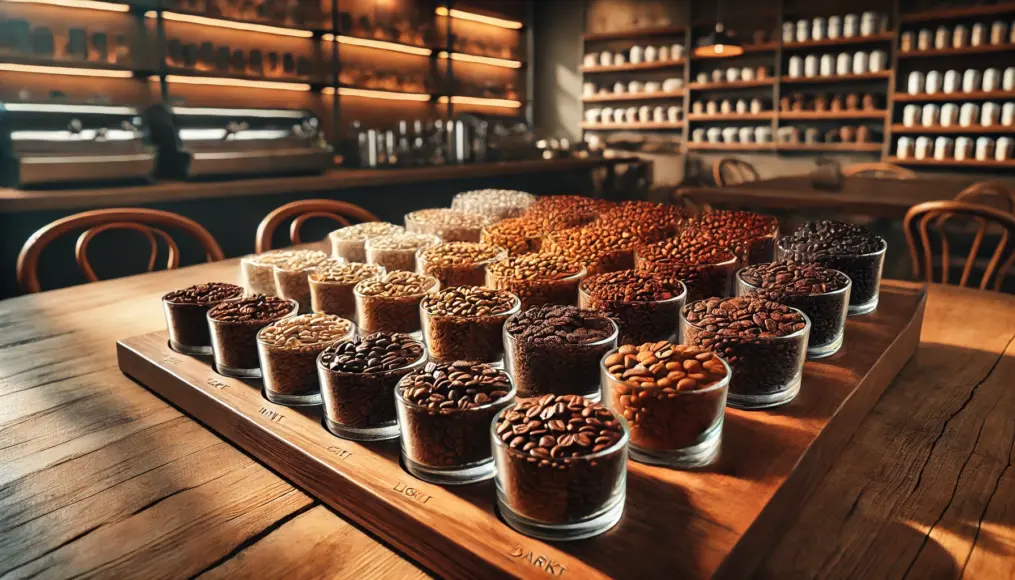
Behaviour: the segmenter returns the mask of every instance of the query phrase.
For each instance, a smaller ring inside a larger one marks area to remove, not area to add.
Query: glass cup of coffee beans
[[[163,309],[166,317],[170,348],[180,353],[190,355],[212,355],[210,330],[207,318],[208,311],[221,302],[238,299],[244,295],[243,287],[232,284],[217,282],[196,285],[171,292],[163,296]]]
[[[488,479],[495,475],[491,445],[487,433],[494,416],[515,401],[516,389],[509,375],[503,371],[486,364],[457,361],[452,363],[429,363],[403,377],[396,386],[394,396],[401,436],[401,457],[405,469],[420,480],[441,485],[462,485]]]
[[[549,540],[576,540],[599,535],[612,527],[621,519],[625,501],[629,431],[625,420],[605,406],[580,396],[547,394],[537,398],[523,399],[499,412],[489,427],[494,449],[498,509],[505,522],[517,531],[532,537]]]
[[[317,358],[324,349],[334,343],[351,339],[355,334],[355,323],[337,316],[323,313],[314,313],[285,318],[274,322],[261,329],[257,335],[257,347],[264,383],[264,394],[272,402],[289,406],[317,405],[321,403],[320,387],[317,370]]]
[[[433,362],[453,362],[459,360],[478,362],[501,366],[504,358],[503,326],[507,319],[520,311],[519,298],[507,291],[475,286],[459,286],[440,290],[423,298],[420,304],[420,313],[424,337],[430,358]]]
[[[810,320],[800,310],[769,300],[751,297],[706,298],[686,305],[681,313],[681,330],[684,344],[714,351],[728,363],[734,374],[729,386],[728,405],[741,409],[761,409],[788,404],[800,390],[811,325]]]
[[[243,378],[260,378],[262,375],[257,345],[257,335],[261,329],[273,322],[296,314],[298,307],[297,301],[259,294],[255,294],[244,298],[222,302],[209,310],[207,316],[213,351],[215,371],[224,376]]]
[[[619,326],[619,343],[636,344],[666,340],[678,340],[679,314],[685,303],[687,292],[682,282],[653,274],[639,273],[632,270],[604,273],[585,278],[579,286],[579,308],[604,312]]]
[[[728,364],[714,353],[703,348],[677,345],[666,341],[638,345],[626,344],[607,354],[601,362],[602,389],[607,406],[627,420],[630,430],[630,459],[644,463],[687,469],[710,464],[719,453],[727,394],[732,373]]]

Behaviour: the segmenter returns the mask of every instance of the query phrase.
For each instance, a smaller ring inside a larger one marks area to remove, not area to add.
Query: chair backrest
[[[918,175],[913,171],[897,165],[881,162],[871,162],[854,164],[843,168],[842,172],[845,177],[873,177],[885,179],[914,179]]]
[[[717,186],[723,186],[736,185],[748,182],[760,180],[760,176],[754,167],[749,163],[743,160],[736,158],[723,158],[715,163],[713,167],[713,180]]]
[[[133,208],[112,208],[88,211],[65,217],[55,221],[36,231],[23,245],[17,261],[17,281],[22,292],[33,293],[41,290],[38,278],[38,264],[41,253],[49,243],[69,232],[84,229],[77,240],[75,252],[78,265],[89,283],[99,280],[87,257],[87,246],[95,236],[106,231],[116,229],[138,231],[148,240],[151,250],[147,271],[154,269],[158,249],[156,237],[161,238],[168,247],[167,269],[177,268],[179,259],[179,248],[168,233],[156,226],[178,228],[193,237],[203,246],[208,262],[222,260],[224,256],[221,248],[209,232],[195,221],[177,214],[160,210]]]
[[[1006,212],[1015,214],[1015,191],[1004,184],[993,182],[978,182],[961,191],[953,200],[996,208]]]
[[[903,221],[912,261],[914,277],[931,282],[949,283],[950,258],[947,225],[952,219],[961,218],[974,222],[977,226],[968,255],[965,260],[958,286],[967,286],[986,234],[991,226],[1000,226],[1000,237],[988,263],[984,268],[979,288],[987,290],[993,277],[994,282],[990,289],[999,290],[1002,282],[1015,257],[1015,216],[993,208],[980,205],[953,201],[934,201],[913,206],[907,213]],[[941,249],[940,274],[935,280],[934,271],[934,247],[932,235],[936,231]],[[969,230],[961,232],[966,236]]]
[[[381,221],[374,214],[356,205],[341,201],[326,199],[310,199],[295,201],[282,206],[274,210],[265,217],[259,225],[255,240],[255,251],[259,253],[272,249],[272,239],[277,228],[287,219],[293,218],[290,228],[290,240],[293,245],[302,243],[300,232],[303,225],[307,220],[315,218],[323,218],[332,220],[344,226],[348,226],[354,224],[349,218],[358,222]]]

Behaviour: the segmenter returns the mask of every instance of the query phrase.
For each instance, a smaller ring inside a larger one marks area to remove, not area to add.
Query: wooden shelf
[[[892,41],[895,37],[894,32],[886,32],[873,35],[848,37],[842,37],[834,39],[811,40],[800,42],[783,43],[783,51],[792,50],[831,46],[875,43]]]
[[[958,126],[921,126],[923,125],[908,127],[901,124],[894,124],[890,127],[893,133],[906,134],[985,134],[1008,133],[1015,133],[1015,126],[1004,126],[1000,125],[986,126],[979,125],[966,127]]]
[[[767,43],[745,45],[743,46],[744,52],[743,54],[751,54],[769,52],[773,52],[777,50],[779,46],[779,42],[769,42]],[[736,58],[724,55],[714,55],[702,56],[694,55],[692,48],[691,55],[691,60],[698,60],[723,59]]]
[[[580,127],[585,130],[598,131],[631,130],[658,130],[681,129],[685,126],[684,122],[680,121],[676,122],[616,123],[603,124],[583,122]]]
[[[659,27],[650,27],[620,31],[585,33],[582,35],[583,41],[601,41],[627,39],[634,39],[646,37],[661,36],[674,36],[683,34],[687,31],[685,26],[661,26]]]
[[[788,143],[776,144],[776,149],[780,151],[796,151],[805,152],[809,151],[820,152],[880,152],[882,149],[882,143],[817,143],[813,144],[801,143],[794,144]]]
[[[898,58],[902,59],[909,58],[926,58],[948,56],[955,56],[1007,52],[1015,51],[1015,44],[1006,43],[995,45],[991,44],[976,46],[970,46],[958,48],[932,49],[930,50],[898,51]]]
[[[718,90],[726,90],[741,89],[770,86],[774,84],[774,78],[767,78],[765,79],[759,79],[748,81],[722,82],[696,83],[690,83],[688,86],[689,89],[695,91]]]
[[[590,96],[582,98],[582,102],[591,103],[607,102],[626,101],[654,100],[661,100],[677,98],[682,98],[686,92],[682,90],[677,91],[646,93],[647,92],[631,93],[625,93]]]
[[[901,22],[918,22],[953,19],[1000,14],[1011,12],[1015,12],[1015,2],[1004,2],[992,5],[984,5],[953,8],[945,8],[901,15]]]
[[[1006,160],[1002,161],[990,160],[983,161],[972,159],[966,160],[944,159],[946,160],[926,159],[902,159],[895,157],[889,157],[884,160],[889,163],[900,165],[958,167],[969,167],[1011,169],[1015,168],[1015,160]]]
[[[677,59],[664,61],[646,62],[634,64],[629,63],[621,65],[599,66],[593,66],[589,67],[583,66],[579,67],[579,71],[586,74],[636,71],[655,70],[679,67],[686,64],[686,59]]]
[[[687,143],[687,149],[691,150],[708,151],[774,151],[774,143]]]
[[[892,70],[886,70],[884,71],[845,75],[820,76],[808,77],[795,77],[783,76],[780,81],[784,84],[814,84],[844,82],[889,79],[892,75]]]
[[[830,121],[843,120],[872,119],[881,120],[888,114],[888,110],[861,110],[857,111],[824,111],[820,112],[816,111],[780,112],[779,115],[780,120],[826,120]]]
[[[699,121],[703,122],[726,121],[771,120],[775,113],[772,111],[764,111],[760,113],[742,113],[716,114],[712,115],[706,114],[692,114],[688,116],[688,121]]]
[[[136,67],[128,68],[123,65],[105,62],[74,59],[60,59],[31,55],[10,54],[0,57],[0,71],[7,72],[34,72],[30,69],[37,67],[79,69],[97,71],[107,71],[124,74],[131,73],[140,76],[147,76],[155,71],[141,69]],[[97,75],[89,78],[97,79],[102,77]]]
[[[973,92],[933,93],[934,94],[922,93],[913,95],[908,93],[895,93],[892,99],[896,102],[931,101],[959,101],[982,100],[1007,99],[1015,99],[1015,91],[978,91]]]

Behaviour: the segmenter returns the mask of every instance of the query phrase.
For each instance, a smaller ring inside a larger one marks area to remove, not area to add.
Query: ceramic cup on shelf
[[[625,111],[625,122],[635,124],[638,120],[638,108],[634,106],[630,106]]]
[[[836,62],[836,75],[843,76],[850,74],[852,67],[852,57],[849,53],[843,52],[838,55]]]
[[[982,23],[974,23],[971,28],[969,45],[974,47],[984,45],[987,39],[986,37],[987,33],[986,26]]]
[[[903,109],[903,125],[906,127],[915,127],[921,115],[921,106],[914,104],[908,104]]]
[[[638,118],[639,122],[643,123],[647,123],[651,122],[651,118],[652,114],[651,107],[647,105],[644,105],[638,108]]]
[[[1001,108],[996,102],[987,102],[982,104],[981,108],[980,125],[986,127],[996,126],[1000,124],[1000,120]]]
[[[611,66],[613,63],[613,55],[608,51],[604,51],[600,53],[599,62],[600,66]]]
[[[670,51],[669,47],[665,45],[658,48],[658,60],[662,62],[666,62],[670,60]]]
[[[980,90],[982,76],[980,71],[975,69],[967,69],[963,76],[962,91],[966,93],[976,92]]]
[[[949,44],[952,35],[950,30],[944,26],[939,26],[936,30],[933,45],[935,49],[940,50],[949,48]]]
[[[708,115],[716,115],[718,112],[718,105],[715,100],[711,100],[706,102],[705,109],[705,113]]]
[[[987,92],[999,90],[1001,86],[1001,71],[996,68],[988,68],[983,71],[981,85],[981,90]]]
[[[954,154],[954,141],[952,138],[944,136],[938,136],[935,142],[934,151],[933,155],[935,160],[940,160],[951,159]]]
[[[622,123],[625,121],[626,115],[625,109],[617,107],[613,112],[614,122],[618,123]]]
[[[726,127],[722,129],[722,138],[723,142],[729,144],[736,143],[738,137],[739,131],[739,127]]]
[[[1007,102],[1002,105],[1001,112],[1000,123],[1002,126],[1009,127],[1015,125],[1015,102]]]
[[[952,37],[951,46],[954,48],[965,48],[969,42],[969,29],[967,25],[963,24],[957,24],[952,33]]]
[[[813,77],[817,76],[819,68],[817,55],[811,54],[804,57],[804,77]]]
[[[675,92],[680,90],[683,86],[683,79],[679,78],[669,78],[664,80],[662,84],[662,88],[664,92]]]
[[[887,69],[887,54],[881,50],[874,50],[870,52],[868,66],[870,72],[881,72]]]
[[[794,42],[795,36],[795,24],[792,22],[784,22],[782,26],[782,43],[790,43]]]
[[[670,48],[670,58],[673,60],[679,60],[684,58],[685,52],[685,47],[680,44],[673,44]]]
[[[666,109],[667,115],[667,121],[671,123],[676,123],[680,121],[681,113],[681,107],[676,105],[671,105]]]
[[[938,105],[933,103],[929,103],[922,106],[921,123],[924,127],[930,127],[938,125],[940,114],[940,109]]]
[[[931,153],[932,142],[930,137],[925,136],[916,137],[914,149],[914,159],[921,160],[928,158]]]
[[[1013,149],[1013,141],[1011,137],[1003,136],[997,139],[995,147],[995,155],[994,157],[996,161],[1006,161],[1012,159]]]
[[[753,98],[749,104],[749,112],[753,114],[757,114],[762,112],[762,103],[761,99],[757,98]]]
[[[691,136],[692,142],[697,143],[701,143],[705,141],[705,128],[695,128],[692,132]]]
[[[660,92],[662,87],[660,83],[655,81],[650,81],[645,83],[644,88],[645,93],[655,93]]]
[[[975,153],[974,148],[974,142],[972,138],[967,136],[961,136],[956,138],[955,142],[954,159],[961,161],[972,159]]]
[[[622,94],[627,92],[626,89],[627,88],[623,82],[618,81],[614,84],[613,89],[613,94]]]
[[[738,99],[735,104],[734,109],[737,114],[744,114],[748,113],[749,109],[747,101],[743,99]]]
[[[732,113],[732,103],[727,99],[725,99],[720,102],[719,111],[722,114],[727,115]]]
[[[1015,91],[1015,67],[1006,67],[1002,75],[1001,88],[1005,91]]]
[[[595,124],[600,121],[601,109],[597,108],[593,108],[585,111],[585,118],[587,122],[591,124]]]
[[[721,129],[718,127],[709,127],[706,132],[706,138],[709,143],[718,143],[721,141],[722,133]]]
[[[941,106],[939,124],[943,127],[951,127],[958,124],[959,116],[959,106],[955,103],[946,103]]]
[[[583,66],[588,67],[595,67],[598,63],[598,59],[596,54],[586,54],[583,58]]]
[[[859,17],[855,14],[846,14],[843,18],[842,36],[846,38],[851,38],[857,36],[859,33]]]
[[[944,75],[942,85],[942,92],[948,94],[957,92],[961,89],[962,79],[960,73],[956,70],[947,70]]]
[[[711,72],[711,78],[712,82],[718,83],[723,81],[725,75],[723,69],[716,69]]]
[[[603,107],[601,111],[600,123],[605,124],[609,124],[613,122],[613,107]]]
[[[658,59],[658,51],[656,47],[652,46],[647,46],[644,51],[644,62],[656,62]]]
[[[798,20],[796,27],[795,42],[804,42],[809,40],[809,22],[806,20]]]
[[[861,51],[854,53],[852,70],[853,74],[857,75],[866,74],[869,70],[869,57],[868,53]]]
[[[626,64],[626,59],[625,55],[621,53],[614,54],[614,60],[613,62],[614,66],[621,66]]]
[[[931,49],[933,38],[931,31],[925,28],[920,30],[917,34],[916,49],[919,51],[926,51]]]
[[[699,72],[696,76],[696,82],[700,84],[707,84],[709,81],[709,77],[708,73],[703,72]]]
[[[692,105],[691,109],[691,113],[695,115],[702,115],[704,112],[704,103],[701,101],[695,101]]]
[[[803,59],[799,56],[791,56],[788,62],[788,73],[790,78],[799,78],[803,76]]]
[[[831,54],[825,54],[821,56],[820,63],[820,76],[833,76],[835,73],[835,57]]]
[[[870,11],[866,11],[861,14],[860,23],[860,36],[871,36],[879,32],[879,16],[876,12]]]
[[[962,105],[960,109],[959,124],[962,127],[968,127],[975,126],[979,121],[979,104],[968,102]]]
[[[811,40],[818,41],[826,39],[827,22],[825,18],[821,17],[817,17],[812,20],[811,33]]]
[[[837,15],[828,17],[827,30],[827,37],[830,39],[837,39],[841,37],[842,33],[842,17]]]
[[[907,90],[908,94],[915,95],[921,94],[924,90],[925,86],[925,79],[924,74],[920,71],[911,71],[908,77]]]
[[[632,64],[641,64],[644,60],[644,47],[636,45],[631,48],[629,52],[629,59]]]
[[[656,106],[653,110],[653,122],[662,123],[666,121],[666,111],[665,107],[661,106]]]
[[[640,93],[644,91],[644,85],[641,81],[633,80],[628,83],[627,87],[628,93]]]
[[[739,143],[752,143],[754,139],[754,127],[741,127],[738,132]]]
[[[739,80],[740,73],[740,69],[733,67],[731,67],[725,70],[725,78],[726,82],[735,82]]]
[[[985,161],[993,159],[995,155],[995,142],[993,138],[984,136],[976,139],[975,159],[979,161]]]
[[[755,70],[750,67],[743,67],[740,71],[740,76],[741,80],[746,81],[753,81],[755,77]]]
[[[585,82],[583,85],[583,96],[594,96],[596,92],[596,87],[594,83],[589,82]]]
[[[902,52],[910,52],[914,50],[914,35],[912,31],[906,31],[900,34],[900,46],[899,50]]]
[[[772,142],[772,130],[771,126],[759,125],[754,128],[754,142],[762,144]]]
[[[935,70],[926,72],[924,91],[928,94],[934,94],[940,91],[941,87],[942,79],[940,72]]]
[[[901,137],[897,140],[896,151],[896,156],[900,159],[909,159],[913,154],[913,140],[909,137]]]

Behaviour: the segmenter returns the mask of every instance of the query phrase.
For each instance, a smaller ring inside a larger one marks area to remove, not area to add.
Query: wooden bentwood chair
[[[995,182],[978,182],[968,187],[955,196],[954,201],[976,204],[996,208],[1011,214],[1015,214],[1015,191],[1003,184]]]
[[[1002,229],[999,240],[983,273],[979,286],[981,290],[987,289],[993,277],[992,290],[998,291],[1015,257],[1015,216],[993,208],[975,204],[951,201],[934,201],[916,205],[907,212],[903,223],[911,255],[914,277],[931,282],[939,281],[948,285],[950,260],[947,226],[950,219],[959,218],[963,221],[971,220],[978,225],[970,250],[965,260],[959,286],[967,286],[986,234],[991,226],[998,226]],[[939,277],[934,277],[934,250],[931,235],[935,229],[940,240],[941,255]]]
[[[843,168],[842,173],[844,177],[871,177],[885,179],[913,179],[917,177],[916,172],[893,164],[880,162],[854,164]]]
[[[327,199],[309,199],[295,201],[282,206],[274,210],[265,217],[259,225],[255,240],[255,252],[259,253],[272,249],[272,239],[277,228],[287,219],[293,218],[290,228],[290,240],[293,245],[302,243],[300,232],[303,225],[307,220],[315,218],[323,218],[332,220],[344,227],[353,225],[352,219],[361,222],[380,221],[376,215],[358,206],[345,202]]]
[[[758,181],[760,177],[756,169],[749,163],[743,160],[736,158],[724,158],[717,161],[713,167],[713,179],[717,187],[736,185],[754,181]]]
[[[147,271],[153,271],[158,250],[157,237],[162,239],[168,247],[167,269],[175,269],[179,262],[179,248],[171,236],[159,227],[172,227],[183,231],[195,238],[202,246],[209,262],[222,260],[224,256],[221,248],[209,232],[195,221],[174,213],[158,210],[134,208],[111,208],[83,212],[59,219],[36,231],[24,244],[17,260],[17,281],[22,292],[35,293],[41,290],[38,278],[38,264],[41,253],[49,243],[71,231],[84,229],[77,240],[75,251],[77,263],[88,282],[99,281],[87,257],[87,246],[96,235],[109,230],[132,230],[140,233],[148,240],[151,250]]]

